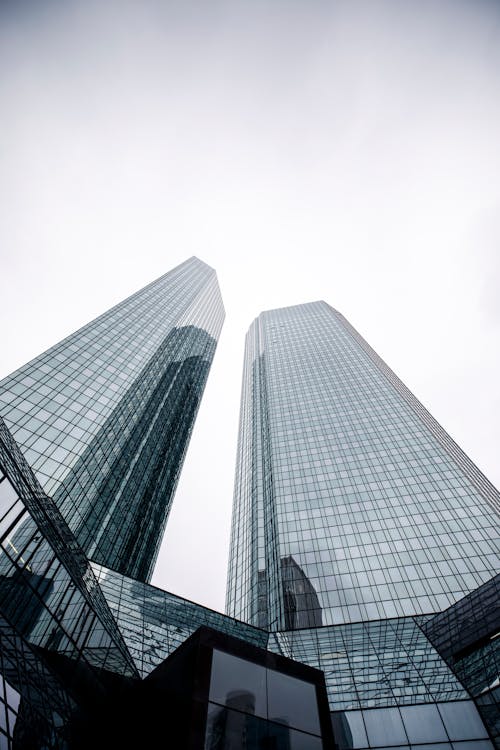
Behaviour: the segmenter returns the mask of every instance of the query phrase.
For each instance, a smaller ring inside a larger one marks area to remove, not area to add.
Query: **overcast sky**
[[[323,298],[344,313],[495,484],[499,485],[500,279],[500,3],[492,1],[390,1],[250,0],[219,1],[0,0],[0,310],[1,326],[0,377],[194,253],[217,269],[227,316],[171,516],[153,583],[215,608],[223,609],[244,339],[249,324],[261,310]]]

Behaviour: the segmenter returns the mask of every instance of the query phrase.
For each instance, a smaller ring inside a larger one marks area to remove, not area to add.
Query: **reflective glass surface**
[[[341,711],[331,713],[333,731],[336,743],[339,745],[339,750],[351,750],[351,748],[363,748],[368,747],[368,741],[362,713],[361,711],[351,711],[347,712]]]
[[[148,674],[189,637],[199,626],[205,625],[266,649],[268,633],[254,627],[150,585],[131,579],[94,563],[93,568],[107,602],[114,615],[139,672],[144,676]]]
[[[436,705],[428,705],[406,706],[400,709],[404,725],[410,742],[419,743],[434,741],[448,741],[448,737]]]
[[[316,689],[314,685],[292,676],[219,650],[213,650],[209,695],[210,703],[208,715],[206,748],[225,748],[237,750],[244,748],[287,750],[319,750],[322,746]]]
[[[441,704],[439,708],[444,724],[451,740],[465,740],[483,738],[488,736],[474,703],[470,702],[462,702]]]
[[[0,382],[0,411],[46,492],[51,495],[81,545],[90,558],[143,580],[150,577],[225,314],[214,269],[193,257],[122,302],[59,343]]]
[[[2,745],[7,748],[9,742],[9,738],[13,736],[19,710],[19,706],[21,697],[18,691],[13,688],[4,677],[0,673],[0,749]]]
[[[276,724],[258,717],[215,704],[209,704],[205,745],[205,750],[262,750],[267,747],[276,750],[322,750],[323,744],[319,737],[292,729],[282,724]]]
[[[392,706],[462,699],[469,697],[448,665],[431,644],[413,618],[402,618],[393,620],[359,623],[276,633],[269,636],[268,649],[315,667],[324,671],[328,696],[331,710]]]
[[[320,735],[320,727],[315,686],[275,670],[267,670],[268,714],[270,720],[298,728],[304,731]]]
[[[339,750],[359,748],[434,750],[492,750],[481,716],[500,748],[498,601],[498,581],[491,580],[497,536],[492,509],[498,495],[340,315],[322,302],[264,314],[251,328],[247,343],[228,594],[229,610],[248,622],[220,614],[144,583],[151,569],[224,315],[214,271],[193,258],[25,366],[0,384],[0,406],[36,470],[35,476],[0,421],[0,672],[0,747],[8,746],[14,733],[32,732],[44,747],[64,748],[63,731],[75,708],[74,689],[82,675],[100,690],[104,685],[103,673],[145,677],[202,625],[323,670]],[[206,748],[240,747],[243,735],[248,748],[272,742],[277,750],[317,750],[319,726],[314,687],[297,679],[218,651],[214,654]],[[457,603],[456,599],[484,581],[482,586]],[[81,548],[96,561],[92,566]]]
[[[498,525],[493,505],[499,506],[499,494],[341,315],[322,301],[262,313],[249,330],[246,343],[226,611],[235,617],[276,630],[308,627],[441,611],[495,574],[498,569]]]
[[[267,702],[266,671],[265,667],[223,652],[214,650],[212,660],[212,666],[209,698],[213,702],[259,716],[267,718]]]
[[[500,639],[498,635],[500,631],[500,574],[443,612],[432,617],[422,618],[420,623],[423,630],[436,649],[448,663],[467,690],[474,696],[481,715],[493,738],[500,744]]]
[[[369,742],[371,746],[393,745],[405,743],[407,738],[401,717],[398,709],[394,708],[387,708],[385,709],[363,711],[364,720]]]
[[[387,747],[410,748],[425,750],[449,749],[453,746],[465,750],[472,748],[493,748],[492,744],[486,739],[488,735],[478,716],[473,703],[468,700],[455,704],[451,703],[423,704],[390,708],[364,710],[359,712],[333,712],[332,723],[339,750],[349,750],[356,748],[383,748]],[[446,714],[448,721],[443,721]]]
[[[0,602],[0,669],[4,679],[6,711],[0,718],[0,738],[3,742],[2,727],[9,740],[18,735],[19,747],[37,747],[35,740],[43,747],[59,748],[60,733],[70,720],[74,705],[74,695],[79,679],[90,680],[96,690],[103,689],[97,674],[104,670],[130,677],[139,675],[88,562],[54,503],[43,491],[7,429],[0,418]]]

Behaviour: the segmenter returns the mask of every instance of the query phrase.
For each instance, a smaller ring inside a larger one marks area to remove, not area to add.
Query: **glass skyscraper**
[[[496,491],[345,320],[323,302],[263,314],[250,329],[246,351],[228,601],[235,619],[151,586],[147,581],[161,536],[224,315],[214,271],[193,257],[1,382],[0,419],[0,750],[135,750],[139,747],[172,747],[190,750],[490,750],[500,747],[500,575],[493,579]]]
[[[346,320],[323,301],[264,312],[251,324],[246,343],[227,601],[227,613],[252,624],[276,630],[348,623],[441,612],[498,573],[498,492]]]
[[[224,317],[224,311],[215,271],[203,262],[193,257],[92,321],[0,382],[0,413],[45,491],[51,496],[88,557],[121,572],[146,581],[150,578]]]

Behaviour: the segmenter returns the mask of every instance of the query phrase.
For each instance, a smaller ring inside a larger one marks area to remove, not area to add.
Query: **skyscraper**
[[[268,633],[162,591],[89,560],[53,499],[46,493],[0,417],[0,748],[13,750],[76,750],[167,746],[197,750],[212,747],[292,747],[329,750],[334,746],[323,672],[266,650]],[[149,541],[138,526],[135,532],[143,545]],[[189,390],[183,397],[189,405]]]
[[[272,630],[287,629],[309,617],[327,625],[440,612],[494,576],[498,570],[498,492],[341,314],[322,301],[262,313],[249,330],[246,345],[227,600],[227,612],[233,616]],[[288,584],[290,560],[301,573],[303,595],[295,597]]]
[[[500,747],[500,575],[492,579],[493,507],[499,496],[492,487],[341,316],[322,302],[264,314],[250,329],[246,357],[228,601],[242,621],[152,587],[146,580],[164,524],[224,314],[214,271],[193,258],[4,380],[1,392],[7,421],[23,450],[0,417],[0,750],[69,750],[152,747],[235,750],[362,750],[491,750]]]
[[[421,748],[427,750],[485,750],[500,746],[500,578],[498,574],[498,492],[341,314],[322,301],[262,313],[251,325],[246,339],[227,592],[227,613],[269,631],[268,649],[318,668],[324,673],[337,748]]]
[[[13,373],[0,383],[0,413],[44,489],[51,496],[87,555],[94,560],[139,579],[148,580],[151,574],[225,314],[214,269],[193,257],[136,293]]]

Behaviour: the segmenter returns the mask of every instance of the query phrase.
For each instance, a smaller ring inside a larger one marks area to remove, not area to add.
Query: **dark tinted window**
[[[268,716],[271,721],[280,722],[299,729],[316,734],[320,734],[320,729],[315,686],[293,677],[268,669]]]
[[[267,717],[266,694],[266,672],[265,668],[248,661],[214,649],[213,653],[210,689],[210,700],[234,709],[259,716]]]

